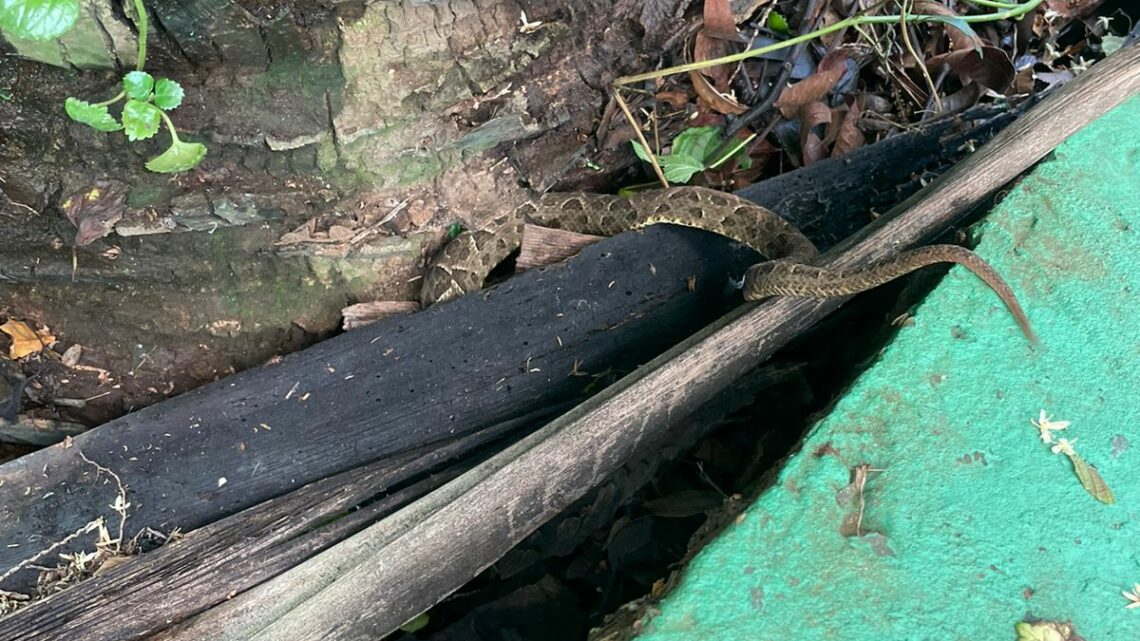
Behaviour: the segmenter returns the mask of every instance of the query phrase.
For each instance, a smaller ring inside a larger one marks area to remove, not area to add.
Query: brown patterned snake
[[[747,269],[743,287],[744,298],[750,302],[777,295],[817,298],[841,297],[865,291],[927,266],[940,263],[955,263],[964,266],[986,283],[1009,309],[1026,337],[1037,342],[1025,314],[1008,285],[990,265],[970,250],[956,245],[934,245],[908,250],[866,267],[847,269],[831,269],[810,264],[820,255],[814,245],[795,227],[771,211],[734,195],[698,187],[680,187],[641,193],[630,198],[588,193],[549,193],[523,204],[511,213],[494,220],[489,230],[461,233],[440,252],[426,274],[420,301],[425,306],[478,290],[491,269],[509,255],[521,242],[524,220],[528,217],[538,223],[581,232],[608,236],[658,223],[668,223],[708,230],[750,246],[769,259]]]

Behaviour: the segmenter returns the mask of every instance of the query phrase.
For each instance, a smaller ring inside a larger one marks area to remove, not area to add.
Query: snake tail
[[[816,298],[840,297],[866,291],[927,266],[944,263],[953,263],[963,266],[982,280],[1003,302],[1028,340],[1035,345],[1038,341],[1026,315],[1009,285],[989,264],[969,249],[955,245],[932,245],[906,251],[875,264],[855,269],[832,269],[782,260],[773,260],[752,266],[745,274],[744,299],[754,301],[773,296],[790,296]]]

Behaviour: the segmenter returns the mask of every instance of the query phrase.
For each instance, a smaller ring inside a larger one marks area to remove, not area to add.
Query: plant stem
[[[142,71],[145,65],[147,44],[148,21],[145,7],[142,0],[134,0],[134,5],[138,19],[139,39],[136,70]]]
[[[671,67],[653,72],[621,77],[614,80],[614,85],[627,85],[674,74],[714,67],[724,64],[732,63],[760,56],[851,27],[867,24],[895,24],[904,19],[908,22],[947,22],[946,17],[937,15],[856,15],[824,27],[816,31],[804,34],[767,46],[749,50],[718,58]],[[1029,0],[1007,10],[970,16],[962,16],[956,19],[966,23],[985,22],[1019,18],[1038,7],[1044,0]]]
[[[120,91],[120,93],[114,97],[108,100],[92,105],[96,107],[112,105],[125,97],[125,91]]]
[[[636,136],[640,143],[644,148],[652,166],[663,188],[668,188],[669,184],[656,158],[656,155],[646,139],[637,120],[635,120],[633,115],[626,102],[621,95],[620,88],[615,88],[614,97],[619,107],[625,116],[629,125],[633,128]]]
[[[181,143],[181,141],[171,120],[163,109],[159,109],[159,113],[165,124],[172,138],[172,146]]]
[[[753,133],[745,139],[738,142],[729,149],[716,161],[707,167],[707,169],[715,169],[732,157],[742,148],[756,138],[757,134]]]

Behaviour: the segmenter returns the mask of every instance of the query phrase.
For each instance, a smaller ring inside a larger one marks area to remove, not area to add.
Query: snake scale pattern
[[[773,296],[824,298],[841,297],[863,292],[927,266],[942,263],[956,263],[970,270],[988,285],[1004,303],[1029,341],[1037,342],[1027,318],[1009,286],[991,266],[970,250],[956,245],[931,245],[902,252],[874,264],[854,269],[831,269],[811,264],[820,256],[813,243],[791,224],[769,210],[734,195],[701,187],[679,187],[642,193],[629,198],[589,193],[547,193],[494,220],[486,230],[463,232],[444,247],[429,267],[420,297],[424,307],[480,289],[487,274],[521,244],[524,221],[580,232],[608,236],[662,222],[707,230],[745,244],[769,259],[747,269],[742,290],[745,300],[754,301]]]

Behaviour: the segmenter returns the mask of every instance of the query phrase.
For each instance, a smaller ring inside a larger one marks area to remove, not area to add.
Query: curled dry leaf
[[[974,83],[970,83],[952,94],[942,98],[942,113],[953,113],[965,110],[975,105],[982,95],[983,91],[980,85]]]
[[[655,95],[655,99],[666,104],[675,109],[683,108],[689,101],[689,97],[686,93],[679,91],[662,91]]]
[[[949,23],[937,23],[931,25],[932,29],[936,27],[943,27],[950,42],[950,50],[958,50],[973,49],[984,45],[983,40],[975,33],[966,31]],[[918,0],[914,5],[914,13],[926,15],[940,15],[950,17],[959,17],[958,13],[945,5],[929,0]]]
[[[800,81],[783,89],[775,105],[785,117],[791,117],[806,105],[820,101],[835,87],[846,71],[849,58],[847,48],[839,48],[830,52],[821,60],[814,73]]]
[[[710,37],[722,40],[737,41],[742,41],[743,39],[736,25],[736,20],[731,8],[729,0],[705,0],[703,8],[703,26],[701,31]]]
[[[824,139],[819,133],[817,127],[832,123],[832,110],[821,102],[813,102],[801,108],[798,113],[798,118],[800,125],[802,159],[805,166],[814,162],[827,158],[829,154]]]
[[[75,240],[76,246],[84,246],[111,233],[114,226],[123,216],[127,187],[124,183],[113,180],[96,180],[93,185],[75,192],[61,203],[60,207],[68,219],[78,230]]]
[[[944,64],[961,80],[963,85],[973,82],[999,93],[1004,92],[1014,80],[1015,72],[1012,62],[1004,51],[996,47],[986,45],[978,49],[956,50],[927,59],[926,65],[931,74],[936,74]]]
[[[862,111],[862,99],[857,97],[848,101],[848,107],[839,124],[836,134],[835,142],[831,153],[831,157],[839,157],[851,152],[863,146],[865,139],[864,135],[858,126]]]
[[[704,23],[702,29],[696,34],[692,49],[694,62],[702,62],[722,57],[732,52],[731,42],[737,42],[741,40],[728,0],[707,0],[704,4]],[[744,113],[748,109],[728,95],[733,64],[727,64],[690,72],[690,78],[700,99],[706,103],[711,110],[719,113],[737,115]]]
[[[0,330],[11,337],[12,343],[9,353],[9,357],[14,360],[36,353],[55,342],[56,339],[47,328],[38,331],[34,330],[24,322],[13,320],[9,320],[0,326]]]

